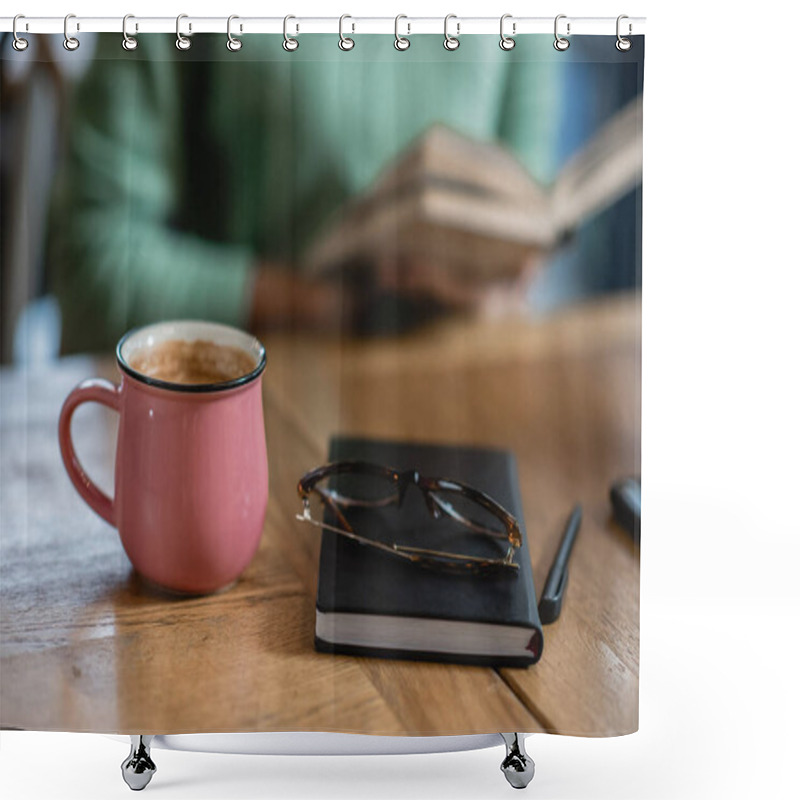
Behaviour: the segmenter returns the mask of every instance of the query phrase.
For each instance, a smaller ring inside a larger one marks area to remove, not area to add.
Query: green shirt
[[[549,37],[531,37],[508,53],[498,48],[498,36],[466,36],[457,52],[446,52],[439,36],[418,36],[407,52],[396,52],[389,36],[358,35],[352,52],[340,52],[335,35],[305,35],[295,53],[284,52],[280,36],[245,36],[241,52],[227,52],[224,36],[198,35],[190,52],[177,52],[173,36],[142,36],[137,51],[124,52],[117,35],[100,35],[94,63],[72,97],[67,152],[52,217],[51,262],[63,318],[63,351],[107,348],[128,328],[166,318],[204,318],[245,326],[250,303],[248,289],[256,263],[265,259],[291,263],[343,202],[365,189],[400,151],[435,122],[443,122],[477,139],[506,141],[538,181],[546,183],[553,178],[559,84],[558,60]]]

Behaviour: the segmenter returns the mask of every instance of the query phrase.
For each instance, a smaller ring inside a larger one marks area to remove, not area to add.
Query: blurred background
[[[68,97],[93,59],[94,37],[85,37],[84,46],[74,53],[65,52],[59,36],[30,36],[29,56],[15,59],[11,34],[2,34],[0,68],[0,330],[0,358],[3,363],[15,362],[30,364],[54,359],[59,355],[61,322],[58,303],[53,294],[46,267],[46,245],[48,214],[52,184],[63,153]]]
[[[184,306],[140,310],[113,316],[95,308],[107,303],[94,284],[89,264],[76,264],[77,247],[68,256],[53,232],[56,227],[66,231],[86,200],[78,159],[70,156],[82,122],[97,111],[86,111],[86,94],[102,69],[131,56],[119,47],[119,35],[80,35],[81,47],[75,52],[64,51],[61,36],[33,36],[25,54],[13,51],[9,33],[0,42],[0,275],[2,291],[2,324],[0,328],[0,355],[3,363],[40,364],[58,358],[62,353],[105,349],[131,326],[158,316],[185,316]],[[569,304],[641,286],[641,182],[637,181],[573,227],[542,255],[543,266],[525,289],[526,305],[532,317],[557,311]],[[587,148],[599,131],[642,94],[641,66],[615,64],[609,54],[615,52],[607,37],[585,37],[581,42],[548,67],[548,79],[558,90],[548,99],[546,132],[538,135],[535,158],[518,153],[538,184],[551,190],[561,173]],[[202,122],[195,130],[197,142],[185,144],[181,152],[204,152],[213,163],[214,143]],[[198,62],[210,57],[212,42],[194,48],[190,57]],[[222,321],[248,324],[240,308],[235,319],[221,312]],[[255,246],[258,263],[275,255]],[[512,103],[516,101],[508,85],[496,87]],[[491,37],[492,51],[509,58]],[[552,39],[543,36],[543,48],[552,52]],[[62,187],[60,201],[51,199],[58,184]],[[213,43],[213,51],[225,50],[220,40]],[[90,157],[103,162],[102,148]],[[191,185],[182,185],[181,194],[191,193]],[[85,295],[81,305],[76,306],[75,297]],[[213,310],[201,315],[214,318]]]

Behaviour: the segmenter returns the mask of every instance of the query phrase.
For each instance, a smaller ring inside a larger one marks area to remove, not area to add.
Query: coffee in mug
[[[130,366],[137,372],[167,382],[186,384],[210,384],[224,382],[236,379],[252,371],[256,365],[251,354],[235,346],[223,345],[207,340],[190,341],[174,339],[170,339],[141,350],[132,358]]]
[[[234,582],[252,560],[260,543],[268,497],[268,467],[260,380],[267,360],[264,348],[253,336],[230,327],[209,322],[181,321],[155,324],[130,332],[121,339],[116,350],[121,379],[119,386],[98,378],[82,382],[65,400],[59,422],[59,440],[66,470],[78,492],[94,511],[118,529],[122,544],[135,569],[149,580],[168,589],[197,594],[214,592]],[[90,400],[120,412],[113,498],[107,496],[92,482],[77,459],[71,437],[71,419],[77,406]]]

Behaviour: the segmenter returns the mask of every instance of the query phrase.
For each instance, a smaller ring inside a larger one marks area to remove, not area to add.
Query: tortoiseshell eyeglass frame
[[[513,561],[514,553],[521,547],[522,541],[519,525],[515,517],[484,492],[455,480],[422,476],[415,470],[398,470],[364,461],[349,460],[332,463],[315,468],[302,477],[298,484],[298,494],[303,503],[303,513],[295,516],[300,520],[422,566],[461,572],[518,571],[519,565]],[[401,505],[408,489],[412,484],[422,492],[429,512],[434,519],[439,519],[444,514],[454,519],[471,531],[509,542],[508,548],[503,558],[487,558],[431,549],[384,543],[356,533],[342,512],[343,508],[377,508],[394,504]],[[336,490],[318,486],[321,481],[329,477],[345,474],[356,474],[383,479],[395,486],[394,494],[377,500],[356,500],[339,494]],[[456,493],[479,505],[499,521],[506,532],[490,529],[462,515],[436,492]],[[310,500],[312,492],[316,494],[343,527],[337,527],[311,517]]]

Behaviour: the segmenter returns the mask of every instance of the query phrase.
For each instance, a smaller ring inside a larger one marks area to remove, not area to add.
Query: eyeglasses
[[[353,460],[337,462],[319,467],[307,473],[298,483],[298,494],[303,504],[303,513],[295,515],[297,519],[419,565],[460,572],[515,571],[520,567],[512,558],[523,542],[517,520],[498,503],[480,490],[454,480],[421,476],[415,469],[402,471],[366,462]],[[451,519],[468,532],[484,536],[508,544],[504,555],[496,557],[455,553],[437,549],[382,541],[376,537],[356,532],[344,513],[352,510],[356,515],[359,509],[379,509],[402,505],[408,489],[413,484],[422,494],[430,516],[435,520]],[[310,500],[315,496],[320,500],[323,508],[338,522],[338,526],[312,517]],[[333,485],[322,485],[327,481]]]

